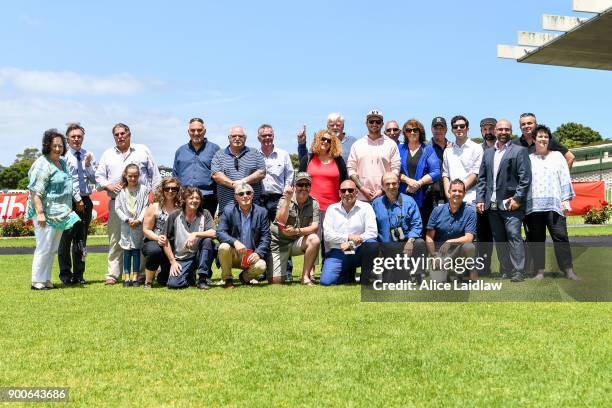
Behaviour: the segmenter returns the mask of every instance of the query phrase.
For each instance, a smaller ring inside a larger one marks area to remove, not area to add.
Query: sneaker
[[[210,285],[208,284],[206,279],[199,279],[197,284],[197,288],[201,290],[208,290],[210,289]]]
[[[132,286],[135,287],[139,287],[140,283],[139,284],[139,280],[136,280],[132,282]]]
[[[145,282],[144,287],[144,289],[152,289],[152,283]]]
[[[40,282],[36,282],[31,284],[31,290],[48,290],[50,289],[46,287],[45,283]]]
[[[124,281],[122,285],[124,287],[122,288],[127,288],[131,287],[131,282],[129,281]]]
[[[48,289],[54,289],[57,287],[49,280],[48,279],[45,283],[45,287]]]

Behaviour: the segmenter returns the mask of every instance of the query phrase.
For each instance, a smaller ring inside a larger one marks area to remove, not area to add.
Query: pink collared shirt
[[[363,186],[377,191],[382,189],[381,180],[384,173],[391,171],[398,175],[400,174],[401,162],[399,151],[396,143],[385,135],[373,141],[366,135],[355,142],[351,148],[347,163],[348,177],[357,174]],[[359,191],[358,200],[367,201],[363,194]]]

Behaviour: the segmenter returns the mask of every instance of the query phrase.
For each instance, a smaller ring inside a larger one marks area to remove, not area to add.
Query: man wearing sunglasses
[[[265,273],[266,269],[266,264],[265,260],[268,253],[271,238],[267,212],[264,208],[253,203],[254,197],[254,189],[249,183],[236,184],[234,192],[236,204],[226,206],[221,215],[217,233],[218,240],[221,244],[218,250],[218,256],[226,288],[234,288],[232,272],[232,268],[241,268],[242,271],[239,276],[240,281],[244,284],[256,283],[256,278]]]
[[[456,179],[463,181],[465,189],[463,199],[466,203],[474,204],[476,197],[476,183],[482,159],[483,150],[478,144],[469,139],[468,135],[469,127],[469,121],[462,115],[456,115],[451,120],[451,127],[456,139],[452,146],[444,150],[442,162],[442,167],[443,191],[445,192],[447,200],[450,199],[450,181]]]
[[[383,116],[381,111],[373,110],[366,115],[366,125],[368,129],[368,134],[353,144],[347,163],[347,168],[349,176],[353,181],[359,190],[358,196],[359,200],[370,202],[379,196],[383,194],[381,183],[381,179],[384,173],[390,171],[396,173],[399,177],[401,165],[401,161],[399,151],[397,145],[391,139],[384,137],[381,132],[383,125]]]
[[[300,283],[307,285],[312,285],[315,261],[320,247],[320,242],[317,232],[319,227],[320,211],[318,202],[309,195],[311,186],[311,176],[305,172],[298,172],[295,178],[295,190],[290,186],[285,189],[283,197],[279,201],[274,223],[270,227],[271,231],[270,258],[268,262],[268,283],[283,283],[287,276],[287,261],[294,255],[304,255],[303,269]]]
[[[535,114],[527,112],[520,115],[519,122],[522,136],[512,142],[516,144],[527,148],[529,153],[529,154],[534,153],[536,148],[535,143],[535,136],[532,132],[538,125]],[[570,170],[571,170],[573,163],[575,159],[575,155],[565,146],[558,141],[555,137],[552,137],[549,142],[549,151],[559,151],[564,157]]]
[[[212,178],[211,167],[213,157],[220,148],[217,144],[207,140],[205,122],[200,118],[192,118],[189,122],[187,131],[190,139],[188,143],[178,148],[175,154],[172,173],[174,177],[178,178],[182,185],[197,187],[201,192],[203,197],[202,202],[202,207],[207,210],[214,217],[216,213],[217,206],[216,185]]]
[[[232,126],[229,131],[228,139],[229,145],[224,149],[219,149],[213,158],[211,166],[212,178],[217,184],[217,192],[219,204],[219,213],[221,214],[228,205],[235,203],[234,196],[234,186],[244,183],[250,184],[253,188],[255,202],[259,202],[259,198],[262,190],[261,182],[264,178],[266,174],[266,167],[263,155],[256,149],[249,148],[245,145],[247,136],[244,129],[240,126]]]
[[[446,138],[447,130],[447,123],[444,117],[438,116],[433,118],[431,126],[432,134],[431,144],[439,161],[439,168],[441,174],[442,170],[442,166],[444,151],[448,148],[452,147],[452,143]],[[447,202],[447,197],[445,193],[444,183],[441,177],[438,182],[434,182],[427,191],[424,203],[431,203],[425,205],[430,205],[434,207],[442,203]]]
[[[399,140],[401,133],[401,129],[397,121],[393,120],[386,122],[385,127],[384,134],[391,139],[397,144],[399,144]]]
[[[524,280],[525,261],[525,250],[521,234],[521,224],[524,217],[526,200],[532,178],[531,165],[527,149],[511,142],[512,126],[508,120],[503,119],[497,122],[495,131],[497,139],[495,147],[485,150],[479,171],[476,204],[477,211],[482,214],[487,210],[494,241],[496,245],[498,258],[500,262],[500,279],[511,278],[511,282],[520,282]]]
[[[347,180],[340,184],[341,202],[330,205],[327,210],[323,224],[326,251],[325,260],[321,271],[320,284],[325,286],[338,284],[355,282],[356,268],[360,265],[363,255],[365,242],[376,243],[377,231],[376,216],[370,204],[357,200],[357,189],[355,183],[351,180]]]

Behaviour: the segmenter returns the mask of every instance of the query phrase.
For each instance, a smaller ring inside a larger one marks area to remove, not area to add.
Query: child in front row
[[[115,204],[115,210],[121,222],[121,232],[120,245],[123,250],[123,264],[124,280],[123,287],[138,286],[138,275],[140,268],[140,255],[143,239],[143,229],[142,224],[145,212],[148,202],[148,189],[143,185],[139,183],[139,178],[140,174],[138,166],[134,164],[130,164],[126,166],[122,175],[122,182],[123,188],[116,197]]]

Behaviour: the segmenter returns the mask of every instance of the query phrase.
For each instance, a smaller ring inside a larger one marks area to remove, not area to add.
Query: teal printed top
[[[40,156],[33,164],[28,173],[29,180],[28,189],[30,193],[28,200],[28,205],[27,218],[36,221],[36,215],[32,194],[38,195],[41,199],[47,224],[55,229],[62,230],[70,229],[77,222],[81,220],[78,216],[72,209],[72,193],[73,185],[68,166],[65,160],[61,158],[59,159],[62,169],[57,168],[46,156]]]

